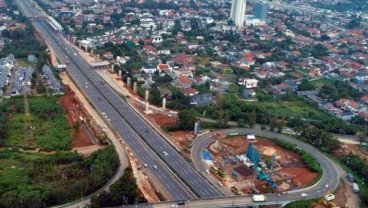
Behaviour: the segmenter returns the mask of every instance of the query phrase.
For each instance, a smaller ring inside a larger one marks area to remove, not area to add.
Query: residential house
[[[257,77],[261,79],[265,79],[267,76],[267,72],[264,70],[258,70],[253,73],[257,76]]]
[[[109,52],[106,52],[103,54],[103,58],[106,60],[110,60],[114,59],[114,55],[112,53],[108,51]]]
[[[179,70],[174,70],[175,75],[178,77],[182,76],[187,77],[193,77],[193,75],[192,71],[188,68],[182,68],[184,67],[177,69]]]
[[[238,85],[243,86],[245,86],[245,88],[253,88],[257,87],[257,85],[259,81],[255,79],[245,78],[240,78],[238,81]]]
[[[154,47],[150,45],[144,45],[143,48],[143,50],[146,54],[151,55],[157,56],[159,54],[157,49]]]
[[[180,66],[187,66],[191,64],[192,62],[192,58],[189,56],[185,54],[187,53],[183,52],[177,55],[173,58],[172,57],[172,61],[177,65]]]
[[[173,71],[172,67],[168,64],[164,64],[162,63],[157,65],[157,70],[161,71],[160,72],[160,73],[165,72],[171,72]]]
[[[153,74],[156,70],[157,72],[157,68],[156,68],[151,65],[145,65],[141,67],[140,71],[145,73],[148,74]]]
[[[184,95],[189,96],[193,96],[199,94],[199,91],[193,88],[182,88],[182,93],[183,91]]]
[[[188,79],[189,78],[182,76],[180,76],[172,82],[172,85],[179,88],[190,88],[192,85],[192,81]]]
[[[200,94],[192,96],[190,100],[190,104],[193,105],[201,106],[214,104],[214,100],[212,95],[211,93],[207,93],[205,94]]]
[[[246,99],[252,99],[256,97],[256,91],[253,89],[244,89],[242,93],[242,97],[244,97]]]

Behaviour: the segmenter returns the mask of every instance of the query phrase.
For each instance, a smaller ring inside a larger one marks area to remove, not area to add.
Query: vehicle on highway
[[[219,186],[223,187],[223,185],[219,180],[218,182]]]
[[[206,169],[206,174],[209,175],[210,173],[208,169]]]
[[[156,165],[151,166],[153,167],[153,169],[157,170],[158,169]]]
[[[163,151],[164,155],[167,156],[168,156],[168,153],[165,151]]]
[[[186,201],[181,200],[183,201],[178,201],[178,205],[185,205],[186,203]]]
[[[254,202],[263,202],[267,200],[266,196],[264,195],[253,195],[252,198]]]
[[[147,167],[147,164],[145,162],[144,167]]]
[[[301,196],[303,198],[308,196],[308,194],[304,193],[302,193]]]

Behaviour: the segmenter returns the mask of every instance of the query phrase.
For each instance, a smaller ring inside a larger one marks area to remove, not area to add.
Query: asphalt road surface
[[[44,20],[32,20],[33,24],[40,33],[62,63],[68,63],[67,71],[81,90],[94,106],[116,130],[139,159],[144,163],[148,165],[148,169],[152,172],[164,188],[172,195],[173,199],[184,199],[197,197],[215,197],[221,195],[218,189],[212,185],[190,165],[186,162],[184,158],[160,135],[145,121],[117,94],[102,80],[92,68],[64,39],[61,35],[51,29],[51,27]],[[19,0],[22,9],[26,14],[36,16],[35,11],[28,9],[33,7],[27,0]],[[192,192],[187,191],[186,187],[190,187]]]

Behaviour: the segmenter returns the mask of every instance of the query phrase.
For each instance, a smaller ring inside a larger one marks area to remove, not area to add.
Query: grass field
[[[30,115],[28,118],[24,113],[24,108],[23,99],[19,97],[20,98],[15,98],[8,102],[3,103],[3,105],[14,105],[18,106],[19,111],[11,111],[9,110],[7,134],[8,135],[4,142],[5,147],[10,147],[17,146],[26,147],[31,149],[40,148],[43,150],[69,150],[72,137],[72,131],[66,119],[65,112],[57,102],[57,99],[49,97],[29,97]]]
[[[320,88],[326,85],[328,85],[332,86],[334,82],[334,81],[329,79],[323,78],[321,79],[310,81],[311,84],[315,86],[315,87],[319,89]]]

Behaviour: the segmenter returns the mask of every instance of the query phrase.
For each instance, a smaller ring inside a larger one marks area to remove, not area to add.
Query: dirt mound
[[[313,172],[307,168],[283,168],[280,172],[284,173],[290,176],[291,179],[294,185],[298,187],[305,187],[311,183],[318,175],[317,173]]]
[[[67,86],[65,86],[65,93],[64,95],[60,97],[60,104],[66,109],[68,122],[73,129],[73,133],[72,146],[73,148],[77,147],[81,147],[93,145],[93,144],[90,139],[90,136],[87,131],[86,126],[86,124],[80,119],[85,119],[87,116],[87,114],[80,102],[76,97],[74,92]]]
[[[147,115],[152,119],[153,119],[155,123],[161,126],[173,126],[178,125],[178,123],[175,118],[169,116],[163,115],[159,113],[154,113]]]

